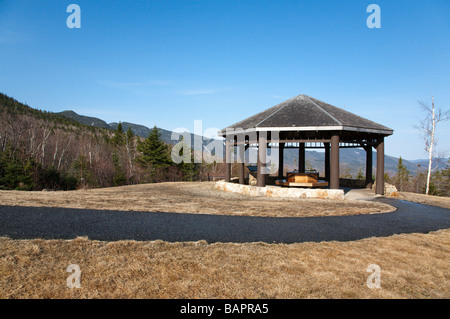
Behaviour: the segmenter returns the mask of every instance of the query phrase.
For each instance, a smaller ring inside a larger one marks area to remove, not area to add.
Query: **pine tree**
[[[445,168],[445,169],[438,170],[434,172],[431,176],[431,178],[429,188],[429,195],[442,196],[448,196],[450,192],[450,167],[448,163],[447,164]]]
[[[114,145],[117,146],[123,146],[125,143],[125,136],[121,122],[119,122],[117,127],[114,133],[114,136],[112,140]]]
[[[364,180],[365,178],[365,176],[364,176],[362,168],[360,167],[357,173],[356,178],[358,180]]]
[[[410,174],[407,168],[404,166],[403,161],[401,156],[400,155],[397,167],[397,173],[396,178],[399,189],[401,191],[405,190],[406,183],[409,181],[409,174]]]
[[[120,186],[125,185],[127,181],[126,178],[125,172],[122,167],[120,163],[120,159],[117,153],[113,153],[112,158],[114,166],[114,171],[113,182],[114,186]]]
[[[131,126],[129,126],[127,131],[126,134],[126,144],[130,144],[134,143],[134,140],[135,136],[133,132],[132,131]]]
[[[178,170],[182,173],[182,177],[183,181],[193,181],[198,172],[199,165],[190,161],[187,162],[183,161],[178,164],[177,165]],[[186,149],[190,149],[189,148],[187,144],[184,140],[183,136],[182,135],[180,142],[184,144],[182,148],[181,146],[178,156],[179,154],[182,158],[183,157],[185,148]],[[189,158],[193,158],[192,153],[192,149],[190,154]]]
[[[442,169],[442,173],[444,180],[444,196],[450,196],[450,159],[449,159],[446,165],[446,169]]]
[[[79,185],[84,188],[95,183],[93,177],[92,172],[88,158],[84,155],[79,155],[77,159],[72,163],[73,167],[75,170],[75,176],[77,176],[77,178],[80,184]]]
[[[150,132],[147,138],[142,142],[138,142],[137,150],[142,154],[136,159],[143,167],[149,169],[150,173],[151,180],[154,181],[156,173],[163,173],[172,163],[169,153],[168,147],[161,139],[161,135],[158,128],[155,126]]]
[[[0,152],[0,190],[4,189],[9,190],[32,190],[35,186],[33,182],[33,172],[38,169],[37,165],[33,159],[29,159],[22,161],[16,158],[8,158],[6,153]]]

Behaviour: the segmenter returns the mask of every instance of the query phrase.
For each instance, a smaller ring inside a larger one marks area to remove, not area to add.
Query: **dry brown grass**
[[[250,243],[244,244],[221,243],[209,244],[205,242],[171,243],[160,241],[143,242],[131,241],[103,242],[80,238],[73,240],[14,240],[0,237],[0,298],[450,298],[449,275],[450,229],[425,234],[396,235],[384,238],[372,238],[350,242],[334,242],[283,244]],[[68,192],[26,192],[0,191],[1,205],[73,207],[77,208],[245,215],[272,216],[316,216],[370,213],[393,210],[391,206],[362,201],[282,200],[246,197],[214,190],[212,183],[166,183]],[[71,264],[78,264],[81,269],[81,289],[71,289],[66,286],[67,268]],[[366,270],[369,264],[378,264],[381,268],[381,289],[369,289],[366,284],[369,274]]]
[[[160,241],[144,242],[128,241],[108,242],[92,241],[82,237],[72,240],[13,240],[0,237],[0,298],[450,298],[449,275],[450,229],[425,234],[396,235],[384,238],[372,238],[351,242],[332,242],[287,244],[271,244],[257,243],[239,244],[223,243],[209,244],[205,242],[169,243]],[[69,264],[78,264],[81,269],[81,289],[69,289],[65,283],[69,273],[65,272]],[[370,273],[366,271],[369,264],[378,264],[381,268],[381,289],[368,289],[366,282]]]
[[[433,196],[421,194],[406,192],[400,192],[399,195],[399,199],[410,201],[418,203],[430,205],[437,206],[450,209],[450,197]]]
[[[71,191],[41,192],[0,191],[0,205],[61,207],[112,210],[166,212],[235,215],[242,215],[284,217],[347,215],[365,214],[390,212],[396,209],[386,204],[363,201],[348,200],[342,201],[318,199],[284,199],[249,197],[244,195],[224,192],[213,188],[214,182],[177,182],[173,183],[166,183],[137,185],[109,188]]]

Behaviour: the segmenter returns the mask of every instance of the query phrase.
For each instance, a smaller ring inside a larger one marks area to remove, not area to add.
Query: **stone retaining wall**
[[[243,194],[249,196],[271,197],[278,198],[308,198],[325,199],[344,200],[344,190],[317,189],[295,188],[291,188],[275,186],[260,187],[219,181],[216,183],[214,188],[224,191]]]

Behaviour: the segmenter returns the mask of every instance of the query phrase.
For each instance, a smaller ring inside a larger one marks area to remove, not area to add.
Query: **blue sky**
[[[309,95],[394,129],[394,135],[386,139],[386,154],[409,159],[425,158],[420,133],[413,127],[423,116],[419,109],[419,99],[431,104],[431,95],[435,96],[436,107],[450,109],[450,4],[449,0],[371,1],[360,0],[258,1],[169,1],[119,0],[115,1],[49,0],[0,0],[0,91],[36,108],[55,112],[71,109],[81,114],[99,117],[108,122],[123,121],[169,129],[184,127],[193,131],[194,120],[203,120],[203,130],[213,127],[220,129],[301,93]],[[381,29],[368,29],[366,7],[373,2],[381,7]],[[81,29],[69,29],[66,24],[68,4],[77,3],[81,9]],[[450,152],[450,121],[438,127],[439,149]]]

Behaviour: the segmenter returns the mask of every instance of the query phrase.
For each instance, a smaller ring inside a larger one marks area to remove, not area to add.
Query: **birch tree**
[[[130,125],[125,136],[125,145],[127,153],[128,161],[128,172],[129,178],[132,178],[134,173],[134,165],[136,154],[135,155],[136,143],[136,138],[134,134],[131,129]]]
[[[419,101],[420,106],[421,110],[425,113],[425,118],[420,122],[420,126],[417,128],[422,132],[425,145],[425,150],[428,155],[428,169],[426,183],[426,195],[428,195],[429,191],[431,175],[432,171],[436,170],[437,166],[433,167],[433,163],[435,160],[437,153],[437,143],[436,132],[437,124],[441,122],[449,120],[449,111],[443,111],[439,108],[435,108],[434,98],[432,95],[432,103],[431,107],[423,101]]]

